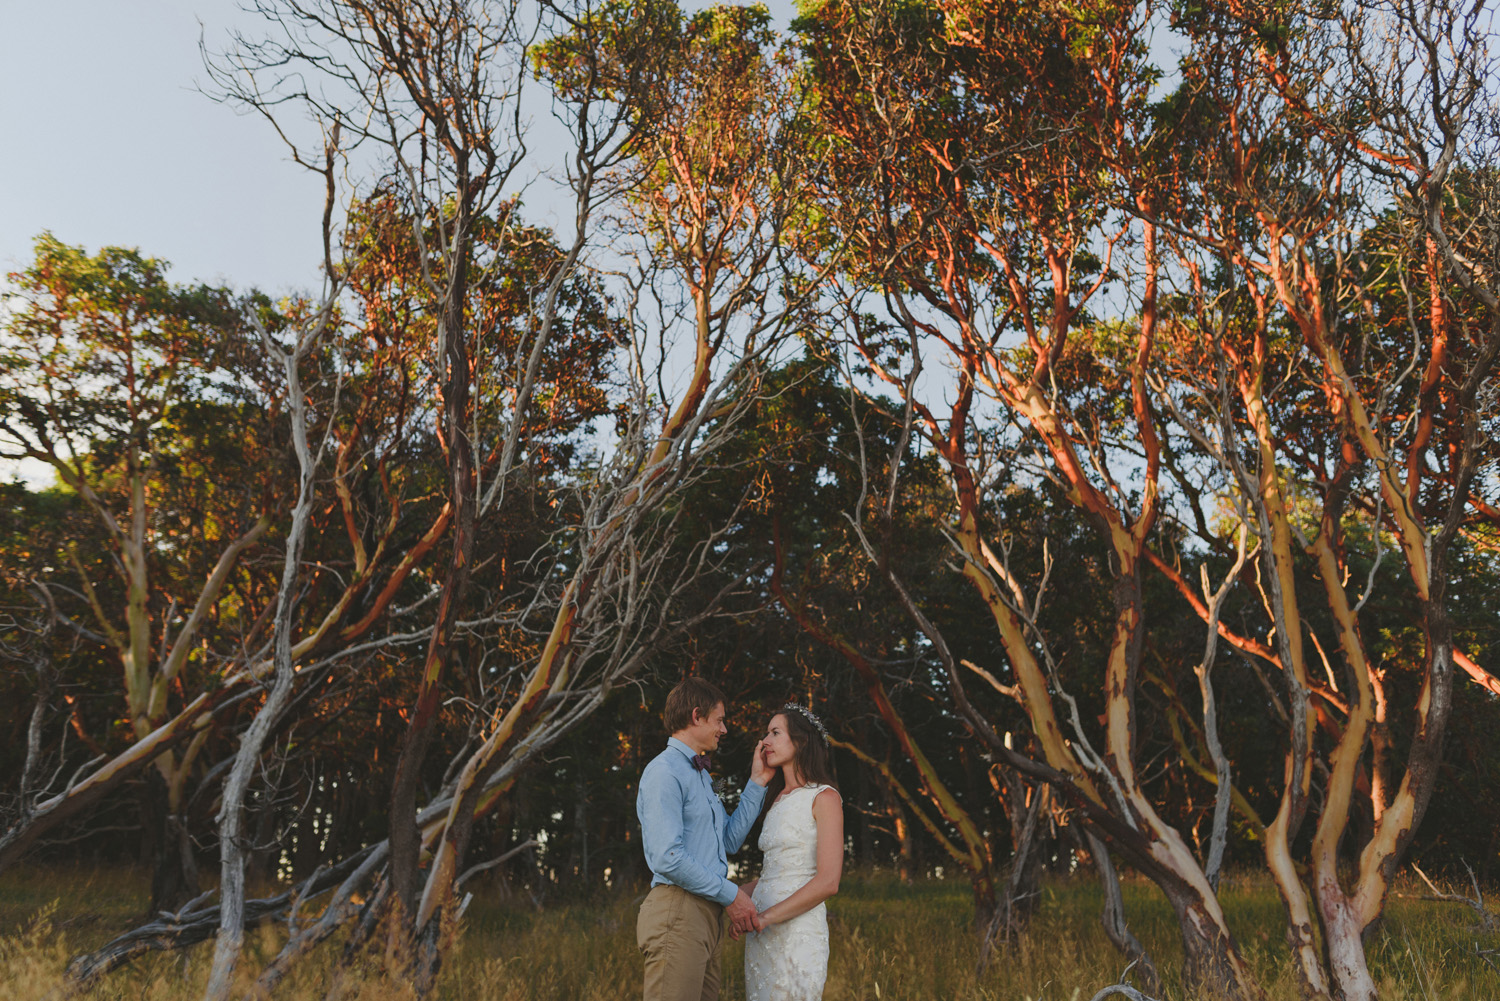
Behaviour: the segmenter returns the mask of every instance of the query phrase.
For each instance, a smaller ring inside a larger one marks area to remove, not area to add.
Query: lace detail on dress
[[[747,1001],[821,1001],[826,978],[829,949],[826,907],[821,903],[800,916],[747,936],[745,951]],[[812,812],[813,799],[826,785],[804,785],[775,802],[766,816],[758,844],[765,854],[763,871],[751,900],[762,911],[796,892],[816,873],[816,824]]]

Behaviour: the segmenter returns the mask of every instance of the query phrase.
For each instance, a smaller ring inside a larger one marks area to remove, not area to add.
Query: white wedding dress
[[[745,950],[745,977],[747,1001],[821,1001],[827,973],[829,942],[825,905],[821,903],[799,916],[747,936]],[[751,900],[761,912],[800,889],[816,872],[817,827],[811,810],[816,795],[827,786],[808,784],[791,791],[773,804],[765,819],[757,846],[764,852],[764,868]]]

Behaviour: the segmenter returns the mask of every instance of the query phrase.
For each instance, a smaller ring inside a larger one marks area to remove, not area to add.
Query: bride
[[[746,1001],[819,1001],[822,997],[830,951],[824,901],[838,891],[844,844],[842,805],[836,788],[827,734],[822,722],[806,708],[790,703],[772,717],[758,750],[765,764],[778,771],[766,788],[767,810],[758,844],[765,856],[761,877],[746,886],[764,929],[747,937],[745,952]]]

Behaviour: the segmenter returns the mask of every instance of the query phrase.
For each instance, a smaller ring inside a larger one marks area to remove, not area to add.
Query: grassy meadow
[[[924,881],[907,886],[886,875],[849,878],[829,907],[833,947],[827,1001],[894,999],[898,1001],[1084,1001],[1117,978],[1124,964],[1099,928],[1100,895],[1093,881],[1051,881],[1026,939],[998,951],[984,977],[976,976],[969,887],[961,881]],[[480,887],[465,917],[458,946],[445,964],[437,997],[465,1001],[614,1001],[639,995],[640,963],[633,936],[637,898],[623,893],[591,904],[560,905],[538,912],[523,904],[502,905]],[[66,960],[126,929],[145,906],[145,879],[126,871],[34,871],[9,874],[0,882],[0,998],[41,998],[60,984]],[[1461,906],[1396,897],[1368,948],[1383,998],[1392,1001],[1500,999],[1500,974],[1475,952],[1500,944],[1475,927],[1472,913]],[[1297,996],[1280,931],[1280,904],[1264,882],[1228,878],[1222,896],[1240,943],[1272,1001],[1291,1001]],[[196,1000],[206,978],[209,948],[203,945],[187,952],[153,955],[113,974],[83,997],[101,999]],[[1180,955],[1172,912],[1149,882],[1127,879],[1124,893],[1132,928],[1156,959],[1166,982],[1165,998],[1186,1001],[1178,985]],[[323,999],[342,948],[335,940],[316,953],[281,987],[278,998]],[[353,1001],[406,998],[411,993],[381,974],[374,957],[342,974],[340,997]],[[743,1000],[742,945],[730,942],[724,953],[724,1001]],[[281,928],[271,924],[250,937],[250,963],[280,946]]]

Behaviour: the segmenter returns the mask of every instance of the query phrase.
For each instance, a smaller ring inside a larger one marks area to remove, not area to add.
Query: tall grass
[[[1099,929],[1099,888],[1087,880],[1049,882],[1029,932],[1022,940],[998,951],[983,977],[975,973],[976,947],[968,886],[956,881],[900,882],[886,875],[847,878],[840,894],[829,903],[832,953],[827,1001],[1084,1001],[1118,977],[1124,964]],[[637,899],[626,894],[539,911],[501,903],[480,891],[465,917],[458,943],[442,969],[437,998],[473,1001],[613,1001],[639,995],[641,969],[633,933]],[[144,908],[145,882],[127,872],[50,872],[19,873],[0,881],[0,997],[39,998],[61,983],[68,956],[97,946],[127,927]],[[1382,998],[1392,1001],[1462,1001],[1500,998],[1500,976],[1474,950],[1494,946],[1460,907],[1394,897],[1368,949]],[[1273,1001],[1292,1001],[1298,996],[1281,935],[1281,906],[1267,883],[1228,878],[1221,897],[1248,961]],[[206,947],[185,953],[153,955],[109,977],[85,998],[184,1001],[201,996],[209,959]],[[1171,1001],[1187,1001],[1178,986],[1181,961],[1176,922],[1163,897],[1146,881],[1126,880],[1124,897],[1132,928],[1157,961]],[[405,985],[382,970],[378,954],[357,961],[339,974],[342,998],[352,1001],[387,1001],[411,996]],[[335,941],[306,960],[277,994],[288,999],[323,999],[343,947]],[[723,1001],[743,1001],[743,944],[729,943],[723,953]],[[284,928],[270,924],[249,939],[245,968],[252,969],[284,941]]]

